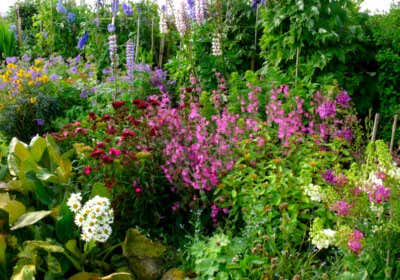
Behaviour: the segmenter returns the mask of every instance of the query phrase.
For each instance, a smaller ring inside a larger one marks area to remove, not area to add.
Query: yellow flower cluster
[[[3,88],[5,90],[9,93],[14,92],[17,90],[21,92],[26,88],[38,86],[49,82],[49,78],[47,74],[41,66],[42,61],[37,59],[34,63],[34,65],[27,68],[21,67],[17,64],[12,63],[8,63],[4,72],[0,76],[0,84],[2,81],[4,85]]]

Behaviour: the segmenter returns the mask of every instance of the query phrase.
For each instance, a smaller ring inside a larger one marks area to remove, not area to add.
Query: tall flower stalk
[[[133,83],[133,75],[135,64],[135,49],[133,41],[130,39],[129,39],[126,44],[126,62],[127,74],[131,82],[132,81]]]
[[[115,101],[115,99],[118,94],[117,72],[118,68],[118,62],[117,43],[117,38],[116,34],[113,34],[109,36],[109,50],[111,65],[113,73],[113,77],[115,86],[115,92],[113,97]]]

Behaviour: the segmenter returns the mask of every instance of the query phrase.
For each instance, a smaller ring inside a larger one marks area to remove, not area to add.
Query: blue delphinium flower
[[[111,9],[112,7],[112,12],[113,16],[116,16],[118,12],[119,6],[119,0],[112,0],[112,4]]]
[[[75,14],[73,12],[69,12],[67,16],[68,21],[71,23],[75,21]]]
[[[131,5],[128,3],[123,3],[122,6],[122,8],[126,16],[130,16],[134,13],[133,12]]]
[[[187,0],[188,8],[189,12],[189,16],[191,19],[195,19],[195,5],[194,0]]]
[[[112,24],[108,24],[107,29],[109,33],[115,32],[116,28],[114,24],[110,23]]]
[[[88,41],[89,37],[89,34],[86,30],[84,34],[79,40],[77,48],[78,46],[78,49],[82,50],[84,46],[85,46]]]
[[[56,10],[58,13],[65,14],[67,13],[67,9],[65,7],[61,2],[61,0],[60,0],[57,2],[56,9]]]

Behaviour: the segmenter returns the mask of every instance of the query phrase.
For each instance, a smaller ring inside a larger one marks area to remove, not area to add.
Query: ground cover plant
[[[396,58],[399,54],[396,41],[399,6],[394,5],[389,14],[373,16],[360,12],[358,1],[220,1],[194,0],[171,2],[159,5],[150,1],[96,1],[91,5],[64,0],[26,1],[19,2],[2,22],[0,83],[0,279],[143,279],[398,279],[400,275],[398,239],[400,235],[400,169],[397,164],[396,143],[389,148],[387,141],[398,136],[396,125],[391,136],[388,121],[396,112]],[[372,120],[367,118],[368,111],[378,108],[383,117],[372,137]]]

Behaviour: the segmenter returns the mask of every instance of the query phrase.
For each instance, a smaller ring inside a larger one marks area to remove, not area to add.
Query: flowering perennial
[[[222,55],[221,42],[221,34],[217,33],[218,34],[215,34],[212,40],[212,55],[216,56],[220,56]]]
[[[67,204],[72,212],[75,214],[75,224],[82,229],[81,238],[82,240],[87,242],[92,241],[103,242],[107,241],[112,232],[111,224],[113,223],[114,217],[114,213],[111,207],[109,199],[100,196],[96,196],[88,201],[81,208],[81,199],[82,201],[81,193],[73,193],[68,200]]]
[[[133,73],[135,65],[135,51],[133,41],[130,39],[129,39],[126,44],[126,64],[128,77],[131,79],[133,78]]]

